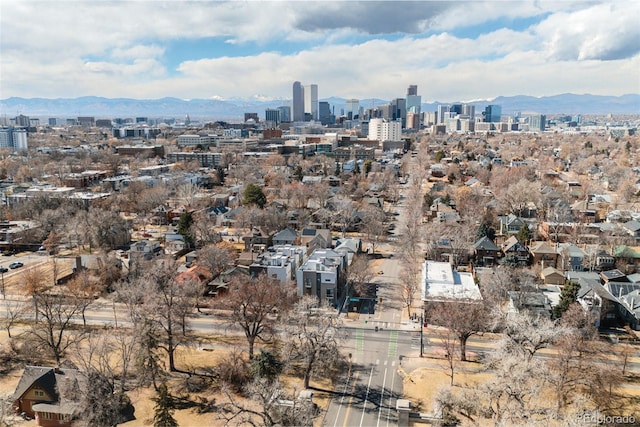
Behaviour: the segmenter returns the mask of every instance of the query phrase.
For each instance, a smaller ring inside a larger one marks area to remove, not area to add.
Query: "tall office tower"
[[[546,124],[546,115],[533,115],[529,117],[529,130],[532,131],[538,132],[538,131],[542,132],[545,130]]]
[[[329,103],[325,101],[321,101],[320,103],[319,101],[319,121],[320,121],[322,125],[326,125],[331,124],[333,123],[330,105]]]
[[[400,141],[402,138],[402,126],[400,120],[394,121],[390,121],[379,118],[369,120],[368,137],[369,140],[387,141]]]
[[[438,106],[437,115],[437,124],[444,124],[445,119],[449,117],[450,107],[451,106],[445,105],[440,105]]]
[[[280,114],[280,119],[282,123],[286,123],[291,122],[291,107],[289,106],[281,106],[277,108]]]
[[[463,105],[464,104],[452,104],[450,107],[449,111],[455,114],[456,115],[462,115]]]
[[[391,115],[392,113],[391,120],[400,120],[402,125],[402,129],[406,127],[406,115],[407,111],[406,104],[406,99],[402,98],[397,98],[391,101],[391,107],[392,108]]]
[[[48,118],[48,122],[49,126],[56,126],[57,124],[57,118]]]
[[[421,119],[420,114],[417,114],[412,112],[408,112],[407,115],[407,124],[406,128],[409,129],[419,130],[420,128]]]
[[[417,93],[417,85],[410,85],[407,91],[406,104],[406,108],[407,112],[416,114],[420,117],[421,109],[421,97]]]
[[[483,113],[483,122],[490,122],[494,123],[496,122],[500,122],[501,118],[501,105],[487,105]]]
[[[469,104],[464,104],[462,108],[462,116],[466,116],[473,121],[475,117],[475,105]]]
[[[280,117],[280,110],[276,109],[269,108],[265,109],[265,121],[275,123],[276,125],[280,123],[281,122]]]
[[[303,87],[299,81],[293,82],[292,107],[292,121],[304,121],[305,112],[304,91]]]
[[[304,110],[305,116],[310,114],[311,120],[318,121],[318,87],[315,83],[310,85],[304,85]]]
[[[359,100],[357,99],[347,99],[345,102],[345,110],[344,115],[348,117],[349,119],[353,119],[355,116],[359,116],[360,109]]]

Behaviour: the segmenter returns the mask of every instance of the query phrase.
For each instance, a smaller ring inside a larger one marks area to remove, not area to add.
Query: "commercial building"
[[[304,121],[305,113],[304,90],[302,85],[299,81],[293,82],[292,105],[292,121]]]
[[[305,117],[310,117],[310,119],[316,121],[319,119],[318,112],[318,84],[313,84],[309,85],[304,85],[304,109]]]

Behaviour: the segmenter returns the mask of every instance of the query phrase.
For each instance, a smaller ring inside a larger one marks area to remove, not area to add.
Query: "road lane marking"
[[[351,407],[353,400],[353,394],[355,390],[355,385],[357,384],[357,380],[359,375],[359,371],[358,370],[354,376],[353,386],[349,400],[347,404],[347,408],[345,414],[344,422],[343,423],[343,427],[347,427],[347,423],[349,418],[349,414],[351,409]]]
[[[363,408],[360,423],[360,427],[364,426],[363,425],[364,417],[366,411],[368,395],[369,394],[372,377],[374,371],[374,367],[372,367],[371,370],[369,379],[367,387],[367,389],[363,403]]]
[[[391,412],[391,401],[393,393],[393,388],[396,374],[394,369],[392,376],[392,381],[389,395],[389,399],[387,416],[387,420],[386,427],[389,427],[390,416]],[[395,361],[392,363],[395,364]]]
[[[385,387],[386,383],[387,368],[385,368],[383,380],[383,383],[380,397],[379,406],[379,412],[376,427],[380,426],[380,419],[381,417],[383,404]],[[386,366],[386,362],[385,360],[385,364]]]
[[[399,331],[395,330],[391,332],[388,350],[388,357],[391,358],[395,357],[397,353],[397,346],[398,332]]]
[[[338,420],[341,408],[343,404],[344,400],[347,390],[349,383],[350,378],[351,380],[351,369],[349,369],[348,375],[345,383],[343,391],[337,411],[336,416],[334,423],[334,427],[337,427]]]
[[[380,360],[378,359],[376,359],[375,365],[379,365]]]
[[[364,349],[364,330],[359,328],[356,332],[356,349],[358,353],[362,353]]]

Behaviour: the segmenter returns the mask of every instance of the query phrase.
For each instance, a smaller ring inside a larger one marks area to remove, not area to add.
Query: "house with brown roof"
[[[44,427],[64,427],[71,426],[73,418],[80,410],[80,403],[61,395],[60,389],[69,390],[73,389],[82,390],[86,388],[85,378],[79,370],[70,368],[59,368],[36,366],[26,366],[14,393],[12,399],[15,412],[36,420],[36,425]]]
[[[556,267],[558,258],[558,251],[555,245],[540,241],[533,242],[529,247],[529,251],[532,257],[532,265],[538,265],[543,268],[551,266],[552,267]]]

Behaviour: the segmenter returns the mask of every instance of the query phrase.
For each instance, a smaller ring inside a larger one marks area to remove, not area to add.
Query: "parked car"
[[[21,262],[14,262],[9,265],[10,270],[11,269],[16,269],[24,266],[25,265]]]
[[[5,267],[1,266],[0,267],[0,273],[5,273],[9,271],[10,270]]]

